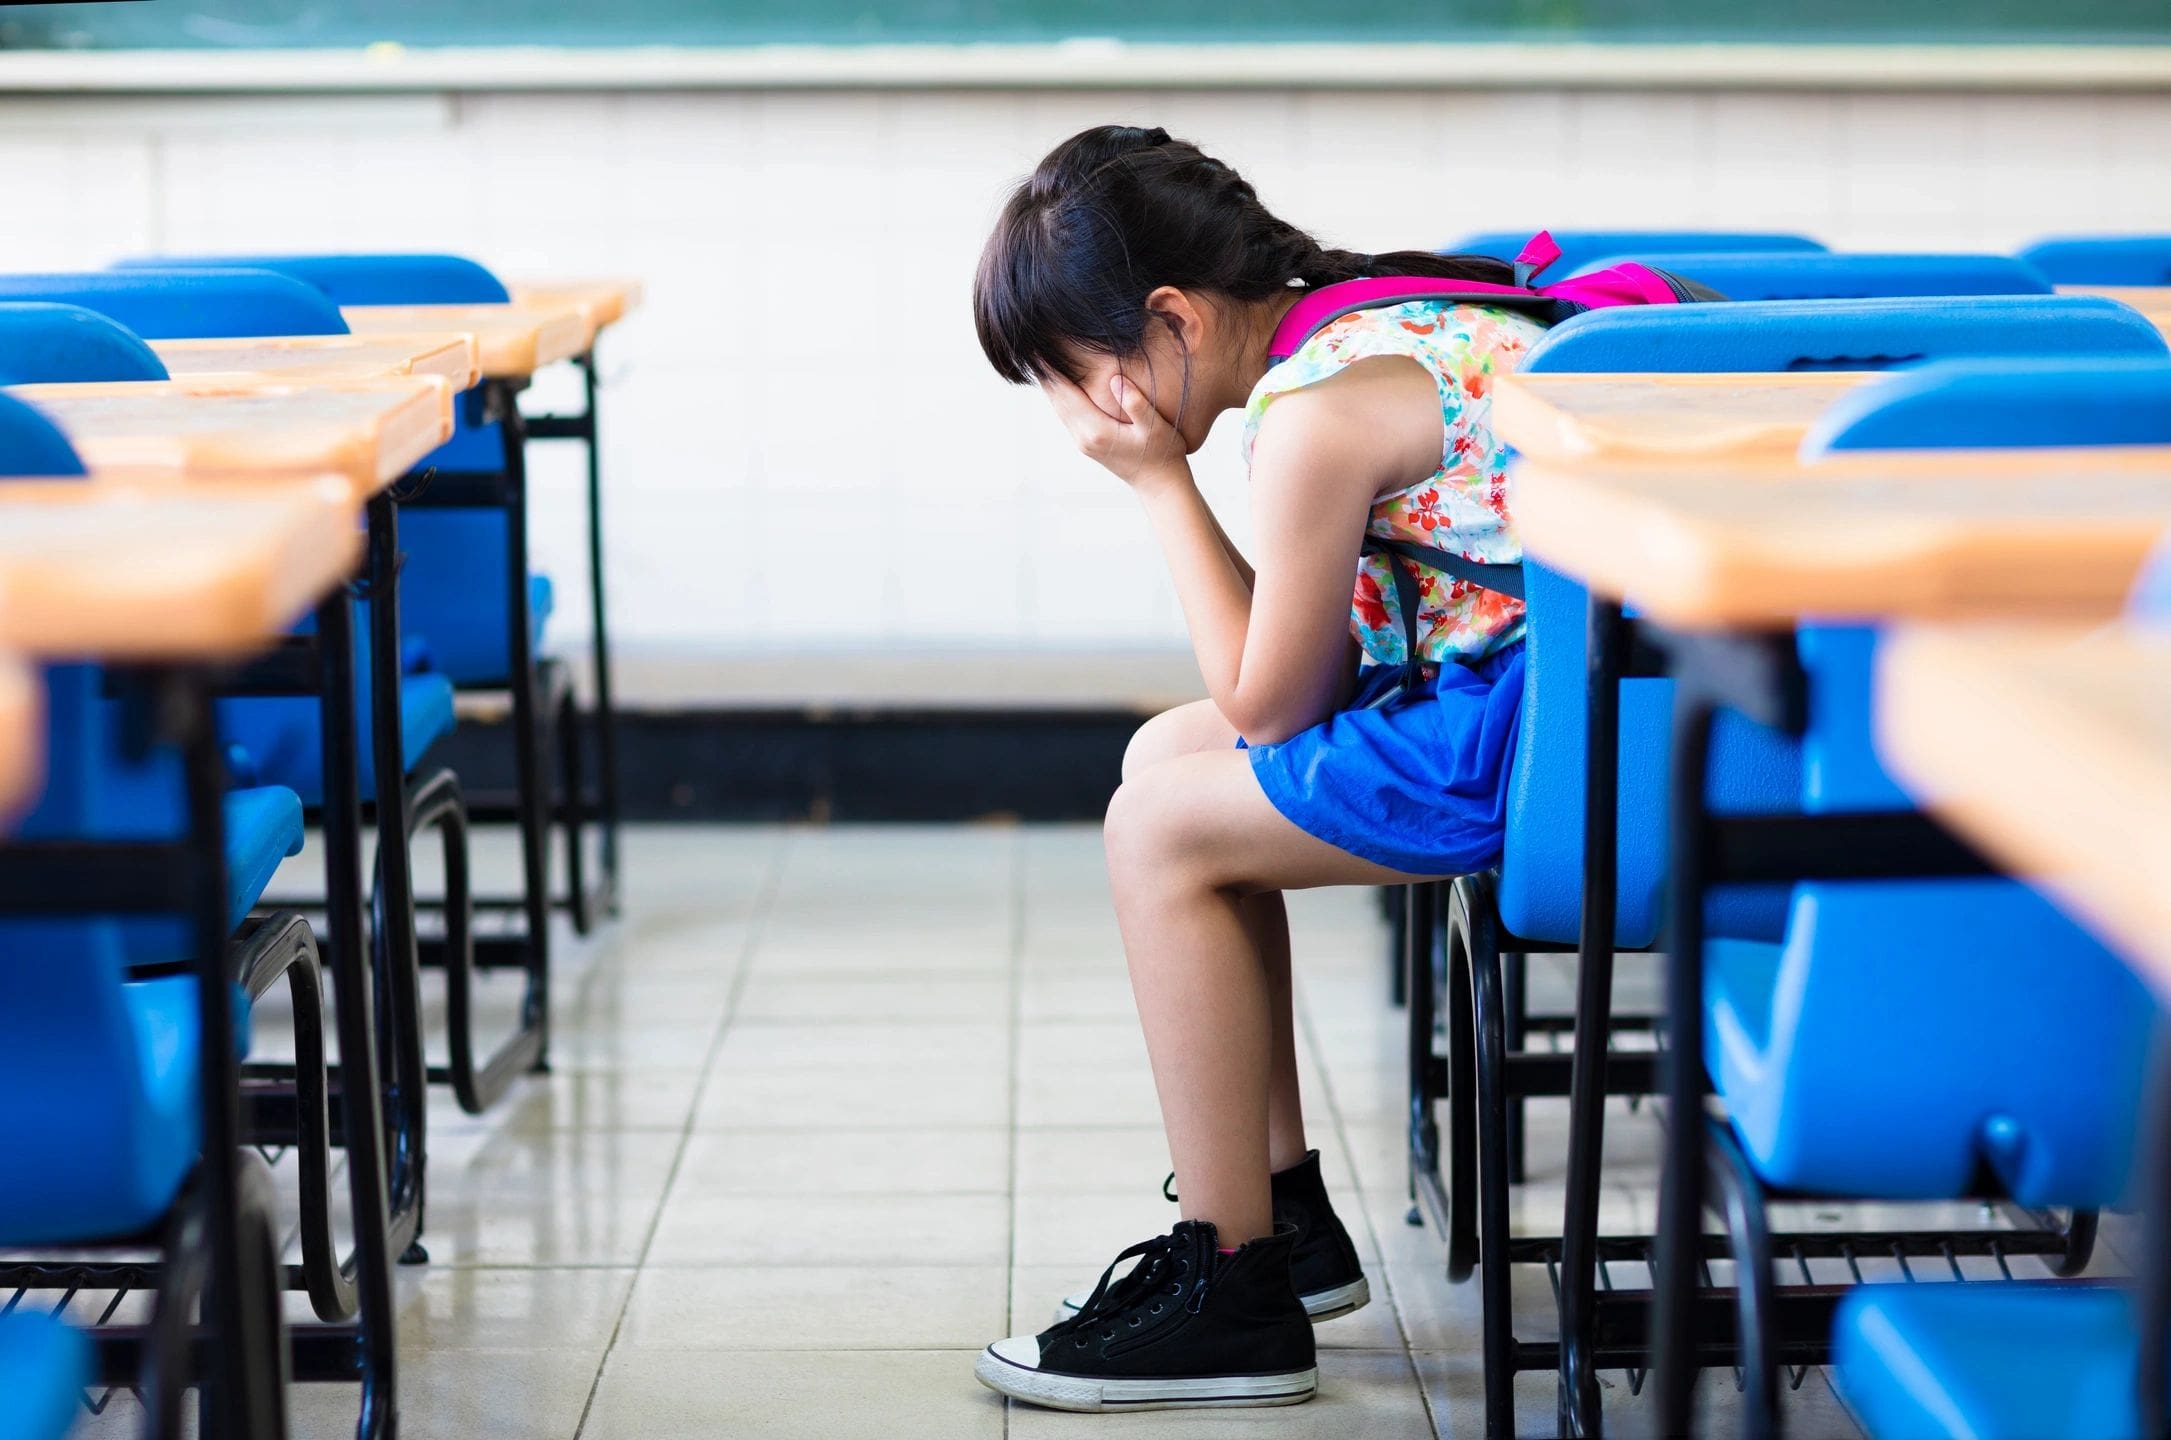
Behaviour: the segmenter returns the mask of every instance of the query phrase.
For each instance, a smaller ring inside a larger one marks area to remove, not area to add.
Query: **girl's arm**
[[[1138,486],[1171,571],[1208,690],[1229,722],[1254,744],[1282,741],[1331,715],[1340,702],[1348,668],[1350,600],[1362,535],[1376,495],[1430,475],[1440,466],[1441,426],[1437,385],[1418,363],[1395,356],[1355,363],[1333,378],[1278,398],[1263,418],[1254,445],[1250,482],[1256,519],[1257,578],[1241,587],[1225,558],[1208,552],[1212,516],[1193,485],[1143,480]]]
[[[1426,477],[1439,468],[1442,437],[1438,390],[1429,373],[1412,359],[1381,357],[1353,363],[1336,376],[1275,400],[1254,441],[1250,483],[1257,520],[1257,572],[1249,574],[1196,489],[1181,442],[1141,388],[1118,377],[1112,389],[1124,419],[1110,417],[1068,381],[1047,381],[1051,399],[1084,452],[1130,483],[1145,506],[1175,584],[1201,671],[1215,704],[1238,732],[1256,743],[1277,743],[1326,718],[1337,707],[1348,670],[1350,601],[1363,529],[1375,495]]]

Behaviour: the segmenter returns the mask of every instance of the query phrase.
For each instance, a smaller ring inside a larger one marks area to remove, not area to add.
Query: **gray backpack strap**
[[[1521,599],[1523,594],[1522,565],[1479,562],[1433,548],[1367,534],[1362,543],[1362,554],[1383,556],[1395,586],[1406,646],[1402,689],[1412,695],[1423,687],[1419,661],[1418,613],[1420,605],[1419,582],[1411,567],[1427,567],[1481,587]]]
[[[1520,599],[1524,596],[1523,573],[1521,563],[1493,563],[1474,561],[1446,551],[1401,540],[1394,540],[1366,534],[1363,544],[1363,553],[1395,556],[1421,567],[1429,568],[1480,587]],[[1402,567],[1389,565],[1400,576]]]

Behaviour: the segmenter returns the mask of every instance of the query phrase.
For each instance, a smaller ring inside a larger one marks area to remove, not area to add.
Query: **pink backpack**
[[[1625,263],[1542,287],[1529,283],[1562,253],[1548,232],[1541,231],[1528,241],[1515,260],[1515,286],[1431,277],[1369,277],[1322,286],[1299,299],[1278,325],[1269,343],[1269,364],[1278,364],[1290,357],[1327,324],[1354,312],[1417,300],[1441,300],[1500,307],[1527,314],[1549,325],[1585,311],[1629,305],[1700,303],[1724,300],[1724,296],[1680,276],[1636,263]],[[1413,567],[1423,567],[1521,600],[1523,593],[1521,565],[1478,562],[1445,550],[1367,534],[1363,553],[1385,555],[1394,579],[1409,655],[1416,655],[1419,590]],[[1403,688],[1415,687],[1415,666]]]
[[[1523,312],[1549,325],[1585,311],[1631,305],[1715,302],[1725,297],[1682,277],[1637,263],[1625,263],[1542,287],[1529,283],[1562,254],[1549,232],[1541,231],[1525,244],[1515,261],[1515,286],[1433,277],[1393,276],[1369,277],[1326,285],[1305,295],[1282,319],[1270,341],[1269,363],[1281,363],[1330,322],[1358,311],[1418,300],[1440,300],[1494,306]]]

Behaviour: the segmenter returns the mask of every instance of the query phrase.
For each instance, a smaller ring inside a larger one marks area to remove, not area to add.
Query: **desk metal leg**
[[[365,944],[362,900],[352,600],[343,589],[320,605],[317,624],[325,663],[320,712],[324,743],[323,829],[326,865],[327,927],[337,1003],[342,1110],[357,1261],[355,1278],[359,1301],[358,1369],[362,1387],[357,1432],[358,1440],[388,1440],[397,1434],[396,1355],[390,1248],[387,1165],[375,1041],[373,970]]]
[[[266,1368],[284,1373],[275,1358],[283,1342],[276,1320],[250,1291],[249,1276],[262,1274],[262,1258],[248,1254],[240,1155],[239,1077],[232,981],[229,969],[223,759],[214,712],[201,676],[179,681],[183,761],[193,856],[190,906],[196,957],[202,1123],[202,1201],[210,1261],[203,1302],[204,1318],[219,1341],[203,1374],[201,1409],[206,1433],[260,1440],[284,1435],[284,1387],[261,1383]]]
[[[1707,855],[1706,784],[1714,710],[1712,701],[1686,682],[1677,686],[1670,763],[1669,869],[1666,938],[1665,1060],[1663,1066],[1668,1109],[1661,1178],[1652,1342],[1658,1389],[1658,1435],[1669,1437],[1687,1435],[1699,1360],[1695,1342],[1702,1232],[1707,1130],[1702,1122],[1705,1075],[1702,1039],[1703,914]]]
[[[389,493],[380,493],[368,503],[367,589],[371,598],[369,659],[372,681],[372,731],[377,849],[372,921],[379,1016],[385,1041],[382,1062],[389,1079],[387,1096],[392,1112],[389,1145],[391,1211],[406,1239],[401,1258],[404,1264],[428,1259],[419,1242],[425,1199],[427,1083],[420,995],[419,958],[412,875],[402,713],[402,655],[397,507]]]
[[[1590,600],[1587,662],[1588,712],[1584,831],[1584,869],[1573,1055],[1570,1084],[1570,1127],[1560,1273],[1561,1357],[1559,1419],[1562,1434],[1596,1437],[1603,1427],[1595,1361],[1598,1215],[1616,928],[1619,706],[1627,627],[1620,606],[1595,596]]]
[[[597,375],[593,351],[580,361],[585,385],[590,587],[598,780],[601,859],[605,911],[615,915],[619,905],[619,844],[620,798],[611,662],[606,616],[605,573]],[[577,893],[571,897],[577,915],[587,913],[587,897]],[[570,793],[565,801],[577,816],[585,797]],[[569,844],[580,844],[580,827],[569,826]]]
[[[508,679],[512,700],[524,896],[527,983],[523,1003],[522,1030],[533,1034],[525,1069],[547,1070],[550,898],[547,850],[551,813],[549,783],[542,758],[541,709],[536,657],[533,652],[528,577],[527,499],[524,422],[513,397],[507,397],[501,424],[506,482],[505,523],[508,582]]]

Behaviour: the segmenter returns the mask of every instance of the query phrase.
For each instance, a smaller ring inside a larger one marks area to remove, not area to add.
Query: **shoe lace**
[[[1173,1279],[1178,1266],[1176,1236],[1164,1235],[1128,1247],[1115,1258],[1077,1314],[1053,1329],[1063,1333],[1083,1329],[1114,1317],[1145,1301]],[[1136,1258],[1138,1263],[1120,1277],[1116,1273],[1126,1260]]]

